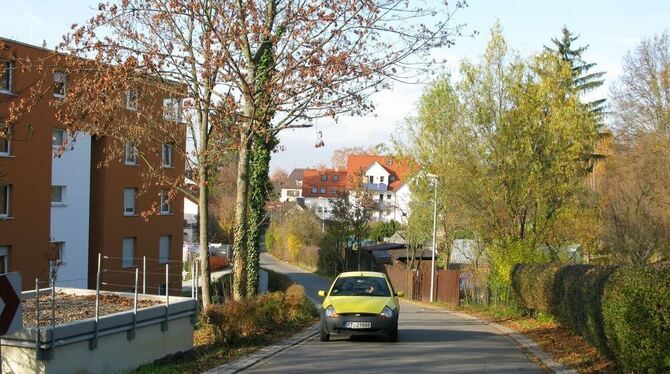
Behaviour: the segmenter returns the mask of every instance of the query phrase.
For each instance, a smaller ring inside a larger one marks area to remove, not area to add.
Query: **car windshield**
[[[330,292],[330,296],[369,296],[390,297],[391,295],[385,279],[380,277],[374,277],[356,276],[354,277],[341,277],[337,279]]]

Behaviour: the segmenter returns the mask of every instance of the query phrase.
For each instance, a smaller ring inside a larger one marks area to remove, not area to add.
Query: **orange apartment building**
[[[99,252],[102,256],[102,289],[129,291],[134,287],[135,267],[139,267],[141,280],[146,256],[146,292],[156,294],[169,289],[171,294],[181,294],[181,256],[183,237],[183,195],[145,179],[146,162],[165,170],[165,174],[176,179],[184,175],[185,159],[172,148],[184,149],[186,132],[183,124],[174,121],[174,133],[180,144],[173,144],[174,140],[141,144],[137,148],[132,144],[84,133],[70,134],[58,123],[53,101],[67,99],[67,85],[78,78],[56,69],[41,72],[19,68],[19,61],[29,59],[57,58],[52,51],[0,38],[0,62],[4,68],[0,70],[0,124],[9,117],[8,107],[23,98],[35,82],[42,82],[43,96],[13,123],[9,125],[9,136],[0,137],[0,272],[21,271],[23,289],[33,289],[37,277],[42,283],[49,280],[50,263],[47,252],[56,247],[58,260],[57,286],[87,288],[95,288]],[[123,121],[131,120],[126,111],[138,108],[119,108],[118,120]],[[151,105],[164,105],[163,98],[147,98]],[[118,147],[123,147],[122,157],[110,157]],[[165,264],[171,273],[168,285],[165,280]],[[156,214],[142,216],[153,207],[157,207]],[[147,156],[143,159],[137,157],[139,153]]]

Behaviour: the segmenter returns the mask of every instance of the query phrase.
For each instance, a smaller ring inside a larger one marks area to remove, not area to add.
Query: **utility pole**
[[[433,174],[427,174],[427,176],[433,180],[434,184],[434,212],[433,221],[432,244],[431,269],[430,299],[430,302],[433,303],[435,299],[434,294],[435,272],[435,265],[436,243],[436,229],[437,207],[437,195],[438,179],[437,175]]]

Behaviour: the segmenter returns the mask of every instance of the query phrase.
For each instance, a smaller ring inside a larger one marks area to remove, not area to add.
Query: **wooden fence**
[[[403,291],[406,298],[418,301],[430,301],[430,287],[431,265],[430,261],[422,261],[415,270],[407,269],[407,265],[401,262],[398,262],[392,265],[384,264],[384,271],[387,275],[393,287],[397,291]],[[435,301],[448,303],[454,305],[459,305],[460,301],[459,286],[460,272],[457,270],[436,270],[435,275]]]

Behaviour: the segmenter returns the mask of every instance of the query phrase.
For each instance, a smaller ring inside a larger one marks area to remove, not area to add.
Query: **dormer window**
[[[393,175],[390,175],[389,178],[389,182],[394,182],[396,179],[397,178]]]
[[[9,61],[2,61],[0,67],[0,93],[12,93],[12,82],[13,66],[13,62]]]
[[[54,96],[59,98],[63,98],[66,96],[67,84],[67,74],[64,72],[60,72],[58,71],[53,73],[54,87]]]

